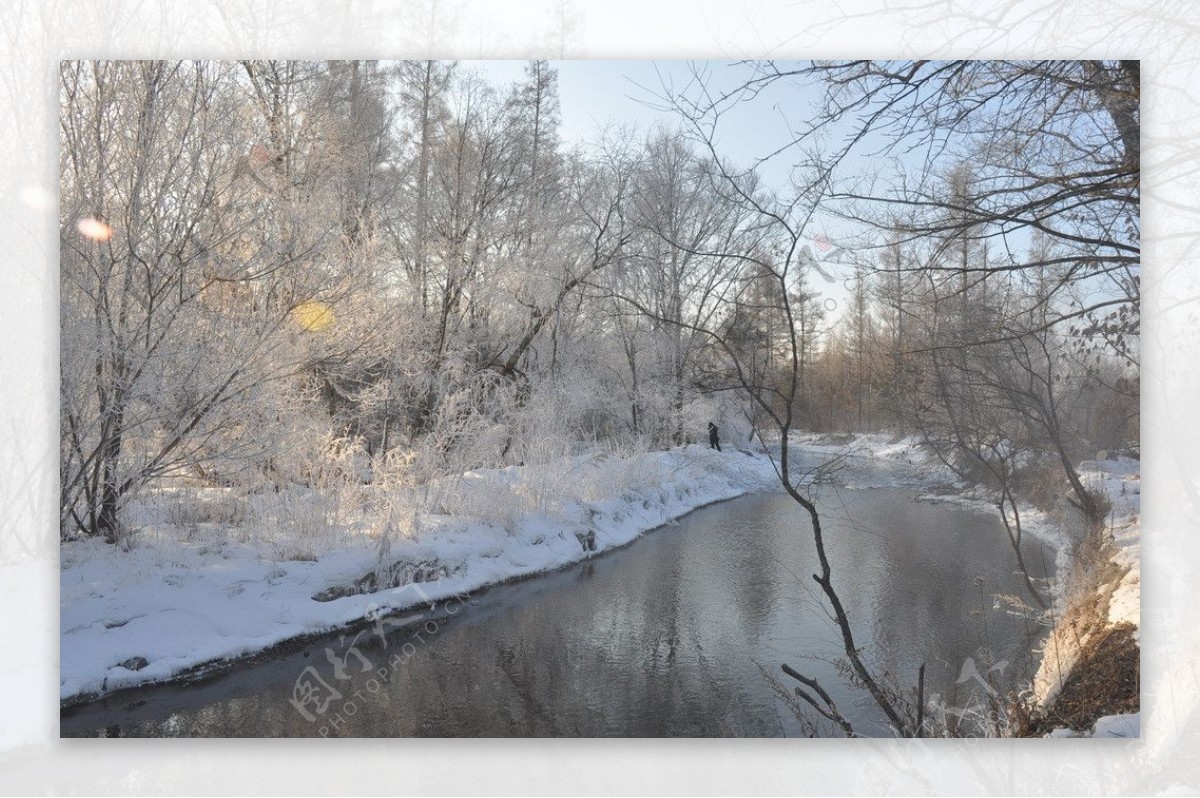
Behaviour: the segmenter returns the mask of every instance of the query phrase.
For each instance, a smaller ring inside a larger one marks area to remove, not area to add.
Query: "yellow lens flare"
[[[113,234],[113,230],[109,225],[94,217],[85,217],[78,220],[77,225],[77,229],[80,234],[85,237],[98,242],[102,242],[110,240]]]
[[[306,331],[316,332],[327,328],[334,320],[334,315],[328,306],[320,302],[310,300],[300,304],[291,310],[291,315],[293,322]]]

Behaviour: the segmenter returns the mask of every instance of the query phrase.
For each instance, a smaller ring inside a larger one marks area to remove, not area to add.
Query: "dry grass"
[[[1114,562],[1115,551],[1107,528],[1093,528],[1080,543],[1075,552],[1068,581],[1072,588],[1066,602],[1067,610],[1056,624],[1044,646],[1044,662],[1035,684],[1039,696],[1053,695],[1052,700],[1014,708],[1014,736],[1040,736],[1055,728],[1066,727],[1078,731],[1088,730],[1099,717],[1135,711],[1139,705],[1139,650],[1133,627],[1127,624],[1110,625],[1108,620],[1110,597],[1128,570]]]
[[[1108,715],[1137,712],[1140,705],[1140,650],[1131,625],[1124,623],[1097,631],[1084,646],[1059,695],[1049,709],[1027,718],[1017,736],[1041,736],[1056,728],[1066,727],[1076,731],[1088,731],[1099,718]]]

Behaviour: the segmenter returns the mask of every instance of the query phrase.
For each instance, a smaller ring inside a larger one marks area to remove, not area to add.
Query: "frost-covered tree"
[[[739,207],[725,201],[713,187],[708,166],[682,135],[659,128],[646,139],[644,156],[640,159],[634,191],[633,219],[639,234],[639,249],[630,267],[631,290],[651,309],[661,362],[656,370],[670,399],[671,427],[666,431],[668,443],[680,444],[685,440],[684,407],[692,393],[697,357],[707,343],[693,328],[713,323],[721,292],[727,290],[731,272],[738,264],[729,254],[733,241],[745,233],[739,226]]]
[[[61,176],[61,533],[119,537],[121,508],[131,495],[160,476],[189,472],[202,476],[247,467],[259,454],[251,410],[268,385],[294,379],[310,364],[310,339],[333,321],[354,285],[353,258],[347,257],[335,158],[346,144],[319,94],[322,64],[155,62],[64,62],[60,72],[62,161]]]

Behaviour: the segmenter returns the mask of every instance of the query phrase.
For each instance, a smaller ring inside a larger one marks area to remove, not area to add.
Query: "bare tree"
[[[318,312],[339,295],[338,225],[312,224],[311,211],[327,202],[325,172],[305,162],[317,135],[304,144],[283,126],[285,95],[278,86],[257,95],[268,111],[265,145],[242,122],[247,99],[233,64],[177,62],[64,62],[59,78],[62,97],[61,249],[62,379],[61,529],[64,536],[80,533],[114,540],[120,535],[120,508],[131,494],[160,476],[202,466],[244,442],[235,405],[265,382],[295,374],[304,360],[295,311],[306,304]]]
[[[1048,320],[1055,324],[1138,301],[1135,272],[1140,253],[1138,235],[1140,161],[1140,69],[1137,61],[854,61],[813,63],[792,68],[769,62],[754,65],[752,77],[737,91],[756,93],[781,80],[822,80],[826,88],[822,111],[797,128],[795,141],[781,152],[799,148],[831,125],[846,132],[845,144],[823,158],[823,166],[831,171],[862,149],[897,155],[895,174],[851,176],[831,193],[831,203],[848,216],[881,229],[895,228],[897,214],[906,218],[900,229],[908,240],[940,237],[956,242],[994,242],[993,249],[1015,257],[998,266],[969,265],[967,271],[1035,268],[1041,265],[1069,264],[1073,280],[1091,279],[1106,287],[1107,297]],[[1036,231],[1061,246],[1052,259],[1017,258],[1017,238]],[[960,175],[959,191],[942,192],[943,167],[969,158],[973,175]],[[935,268],[961,271],[962,264],[945,263]]]
[[[694,82],[680,91],[666,91],[666,101],[677,111],[689,136],[703,153],[708,190],[731,209],[738,220],[735,233],[715,242],[707,239],[697,242],[664,234],[665,242],[689,255],[713,258],[723,266],[708,295],[716,311],[704,317],[683,319],[666,314],[635,295],[621,298],[657,322],[672,325],[704,338],[723,359],[727,377],[726,389],[739,391],[768,418],[771,437],[778,436],[778,454],[773,459],[783,489],[807,514],[818,565],[814,578],[828,603],[840,635],[849,673],[868,691],[890,725],[902,736],[914,736],[918,730],[894,692],[876,675],[856,641],[849,616],[836,589],[826,546],[820,513],[810,491],[814,472],[796,470],[791,459],[790,436],[796,422],[796,409],[801,392],[800,370],[804,346],[796,303],[796,282],[809,261],[804,248],[808,235],[806,228],[816,211],[826,183],[820,170],[793,171],[791,192],[783,197],[761,189],[753,173],[736,169],[718,152],[715,135],[727,106],[710,102],[703,72],[696,72]],[[740,312],[776,316],[782,333],[780,380],[756,380],[756,370],[736,345],[722,321]],[[854,731],[817,682],[784,665],[785,672],[801,683],[796,693],[850,735]],[[776,285],[770,293],[750,290],[757,282],[737,279],[742,268],[754,269]],[[767,445],[768,437],[759,428],[758,437]],[[771,298],[764,308],[764,293]]]
[[[447,116],[446,95],[454,73],[454,64],[430,60],[401,62],[398,71],[401,110],[416,118],[411,138],[417,152],[415,171],[410,185],[414,195],[409,213],[404,216],[406,223],[392,227],[397,254],[403,259],[420,298],[420,308],[427,309],[429,301],[429,270],[430,244],[429,221],[431,216],[430,193],[430,177],[440,129]]]
[[[666,386],[670,399],[669,442],[677,445],[685,441],[684,408],[692,372],[698,365],[697,357],[706,342],[688,329],[695,324],[713,324],[717,310],[720,284],[734,263],[726,254],[734,237],[741,234],[738,227],[738,209],[713,192],[707,166],[679,134],[660,129],[649,135],[637,173],[632,214],[641,244],[628,266],[627,280],[638,280],[633,288],[654,308],[655,316],[667,320],[654,325],[664,349]]]

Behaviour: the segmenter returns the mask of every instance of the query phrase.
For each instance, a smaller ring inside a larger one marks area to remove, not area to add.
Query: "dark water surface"
[[[615,552],[524,582],[497,587],[439,609],[440,617],[381,636],[367,628],[352,650],[336,636],[202,682],[133,690],[62,713],[62,736],[570,736],[803,735],[805,730],[771,683],[783,662],[818,678],[861,734],[889,734],[864,692],[846,686],[831,661],[841,654],[841,642],[812,581],[816,558],[805,514],[784,494],[759,494],[704,508]],[[869,660],[915,686],[918,665],[927,663],[927,692],[943,695],[954,708],[978,705],[985,689],[970,674],[991,670],[1000,687],[1031,671],[1030,647],[1042,630],[1031,621],[993,607],[997,593],[1022,594],[1013,555],[995,513],[913,500],[912,488],[823,489],[818,493],[836,585]],[[1038,577],[1049,572],[1053,556],[1031,540],[1024,555]],[[303,705],[311,721],[292,703],[298,682],[316,688]],[[345,661],[339,674],[325,651]]]

